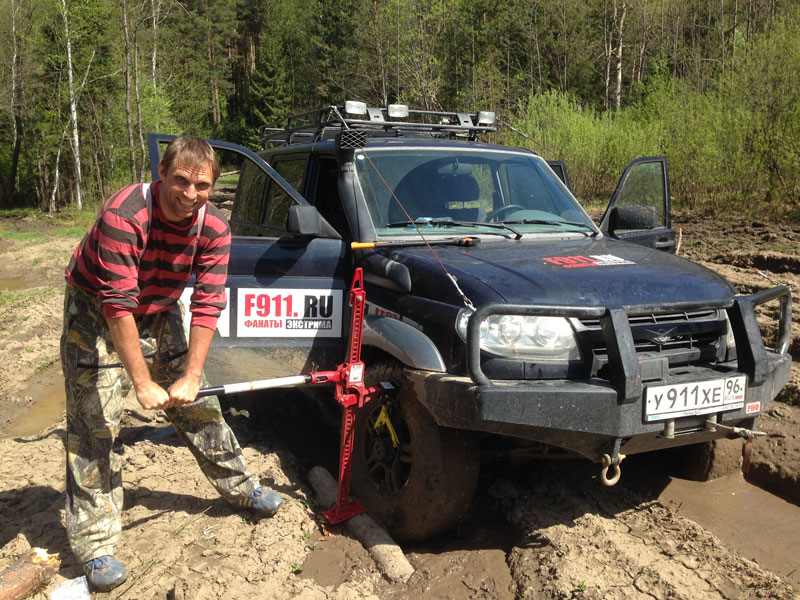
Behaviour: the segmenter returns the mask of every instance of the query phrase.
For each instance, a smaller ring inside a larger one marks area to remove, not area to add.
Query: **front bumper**
[[[430,411],[439,425],[511,436],[548,444],[572,451],[595,460],[617,448],[628,454],[705,441],[729,436],[725,429],[707,427],[705,422],[715,415],[682,417],[671,421],[645,422],[644,393],[647,385],[669,385],[710,380],[737,375],[747,375],[746,405],[740,409],[716,413],[717,423],[753,429],[756,420],[789,380],[791,359],[787,353],[791,323],[791,297],[787,287],[779,287],[751,296],[739,296],[715,308],[726,308],[736,342],[737,360],[712,366],[684,366],[669,369],[665,377],[650,382],[642,381],[648,370],[633,346],[627,316],[657,309],[653,307],[598,308],[525,306],[496,304],[482,307],[471,317],[468,332],[469,378],[413,370],[410,375],[418,391],[417,396]],[[481,371],[478,328],[483,318],[493,313],[542,314],[557,316],[595,317],[600,319],[609,352],[609,379],[501,381],[491,381]],[[766,350],[755,316],[755,306],[776,299],[781,301],[781,315],[775,350]],[[669,307],[669,310],[696,310],[697,304]]]

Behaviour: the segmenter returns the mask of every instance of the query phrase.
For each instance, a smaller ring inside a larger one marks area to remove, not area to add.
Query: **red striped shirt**
[[[156,182],[149,185],[136,184],[118,191],[107,200],[94,224],[76,249],[66,271],[67,282],[96,294],[102,303],[105,316],[114,318],[132,314],[151,314],[166,310],[175,305],[194,271],[196,279],[190,305],[192,324],[214,329],[220,313],[226,304],[225,286],[228,265],[231,235],[227,221],[219,209],[207,202],[202,231],[198,237],[198,214],[178,223],[171,223],[165,217],[159,202],[160,184]],[[148,220],[147,202],[143,187],[152,193],[152,217]]]

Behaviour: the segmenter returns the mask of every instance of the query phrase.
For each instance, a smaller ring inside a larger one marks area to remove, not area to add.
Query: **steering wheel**
[[[493,211],[486,216],[486,221],[489,222],[495,220],[500,216],[515,210],[527,210],[527,207],[517,204],[509,204],[501,207]]]

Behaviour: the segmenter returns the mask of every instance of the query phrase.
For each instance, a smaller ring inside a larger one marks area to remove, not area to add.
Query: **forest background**
[[[122,184],[149,179],[146,132],[189,133],[259,147],[259,126],[277,124],[289,114],[355,99],[381,106],[400,101],[412,108],[472,112],[485,108],[528,135],[528,140],[503,127],[492,140],[528,147],[549,159],[567,159],[576,196],[585,200],[607,198],[625,164],[638,155],[667,154],[675,206],[707,213],[728,208],[800,222],[800,4],[795,0],[235,0],[0,0],[0,207],[27,206],[50,212],[96,205]]]

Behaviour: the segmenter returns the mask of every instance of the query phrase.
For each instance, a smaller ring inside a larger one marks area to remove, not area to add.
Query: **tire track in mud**
[[[519,529],[524,542],[515,546],[508,555],[508,566],[517,585],[517,597],[524,599],[547,598],[609,598],[616,599],[649,598],[777,598],[794,598],[791,588],[777,576],[764,570],[754,562],[738,556],[715,536],[690,520],[685,519],[655,500],[648,500],[624,485],[611,489],[602,488],[584,465],[576,465],[568,471],[562,468],[528,487],[502,479],[495,482],[490,491],[498,497],[498,502],[507,504],[508,519]]]

